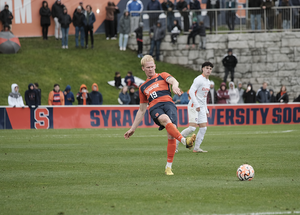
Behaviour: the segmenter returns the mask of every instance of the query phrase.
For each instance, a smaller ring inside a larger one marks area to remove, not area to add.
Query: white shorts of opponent
[[[191,105],[188,105],[188,109],[189,123],[194,123],[198,124],[203,123],[207,123],[207,117],[206,108],[204,107],[200,107],[200,111],[198,112],[197,112],[195,107],[191,107]]]

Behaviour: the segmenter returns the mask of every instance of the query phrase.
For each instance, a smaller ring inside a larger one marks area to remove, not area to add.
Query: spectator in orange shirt
[[[60,87],[59,84],[55,84],[54,87],[53,92],[52,90],[49,94],[48,101],[48,105],[65,105],[64,96],[63,92],[60,91]]]

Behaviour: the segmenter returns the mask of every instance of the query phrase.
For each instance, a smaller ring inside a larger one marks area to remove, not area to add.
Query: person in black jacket
[[[243,95],[244,103],[256,103],[256,92],[253,90],[252,85],[251,83],[248,83],[247,88],[244,92]]]
[[[199,50],[200,48],[205,50],[206,48],[206,26],[205,26],[203,21],[200,21],[199,24],[199,28],[198,32],[200,36]]]
[[[269,103],[270,101],[270,94],[268,89],[267,88],[268,84],[265,82],[264,82],[262,87],[258,90],[256,96],[256,100],[260,103]]]
[[[39,105],[38,93],[37,92],[34,88],[34,86],[31,82],[28,86],[28,90],[25,93],[25,101],[27,106],[28,104],[29,108],[37,108]]]
[[[222,61],[223,65],[225,68],[225,74],[223,82],[227,83],[226,82],[227,78],[229,72],[231,72],[231,80],[233,83],[234,79],[234,74],[235,68],[238,62],[238,61],[235,55],[233,54],[232,49],[228,49],[228,51],[227,56],[226,54]]]
[[[188,17],[189,13],[188,11],[187,2],[185,0],[181,0],[177,3],[176,7],[178,11],[179,10],[184,20],[184,32],[188,32],[189,30],[190,25],[189,22],[189,15]]]
[[[118,5],[117,7],[113,1],[112,4],[114,7],[115,5],[114,18],[114,30],[115,36],[117,39],[117,35],[118,31],[117,32],[118,26],[118,15],[120,12],[119,7],[118,9]]]
[[[257,30],[261,30],[261,9],[258,10],[249,10],[251,21],[251,29],[255,31],[255,18],[257,23],[257,28],[256,28]],[[249,7],[250,9],[253,8],[259,8],[261,5],[262,0],[250,0],[252,1],[248,1]]]
[[[136,92],[135,91],[135,87],[131,86],[130,88],[129,86],[129,95],[131,100],[130,101],[129,105],[132,105],[139,104],[137,100],[139,99],[137,96]]]
[[[190,39],[192,38],[193,41],[192,48],[195,48],[195,38],[199,33],[199,26],[197,22],[197,18],[194,18],[193,21],[191,28],[190,27],[189,32],[190,32],[187,39],[187,43],[186,47],[187,49],[191,47],[189,45],[190,43]]]
[[[276,103],[277,102],[276,97],[274,94],[274,93],[273,89],[269,89],[270,97],[270,102],[272,103]]]
[[[277,93],[276,98],[277,102],[284,103],[288,103],[289,101],[289,96],[288,96],[286,87],[283,85],[282,86],[280,90],[281,91]]]
[[[68,39],[69,25],[70,25],[72,21],[70,15],[67,14],[67,9],[65,6],[63,14],[60,16],[59,20],[60,26],[61,24],[62,38],[62,48],[64,49],[68,49]]]
[[[174,8],[174,4],[169,0],[164,0],[164,1],[161,5],[162,8],[165,12],[167,16],[167,28],[169,32],[171,32],[175,16],[174,18],[174,11],[173,13]]]
[[[63,13],[63,8],[65,7],[61,2],[61,0],[57,0],[53,5],[52,8],[51,13],[52,11],[52,17],[54,18],[55,26],[55,36],[56,40],[61,39],[62,39],[62,35],[61,26],[59,22],[59,18]]]
[[[94,44],[93,29],[93,25],[96,20],[94,13],[92,11],[92,7],[89,5],[86,6],[86,11],[84,13],[85,17],[84,19],[85,31],[86,47],[84,48],[88,48],[88,34],[90,33],[91,42],[91,46],[92,50],[94,48]]]
[[[83,2],[79,2],[79,6],[75,8],[74,12],[72,13],[74,14],[76,12],[78,7],[80,6],[81,8],[81,13],[84,13],[85,11],[83,4]]]
[[[115,77],[114,78],[115,84],[114,84],[117,89],[119,89],[120,85],[122,88],[123,86],[121,82],[122,78],[121,77],[120,72],[116,71],[118,72],[115,72]]]
[[[3,25],[3,30],[5,25],[6,27],[7,25],[11,28],[9,29],[12,30],[12,22],[13,16],[11,12],[10,10],[9,12],[9,5],[6,4],[4,9],[1,11],[0,15],[0,19]]]
[[[44,40],[48,40],[48,29],[50,25],[50,20],[51,12],[48,6],[48,5],[47,1],[43,1],[42,6],[43,7],[41,7],[39,12],[41,16],[41,20],[42,32],[43,38]]]
[[[136,28],[134,32],[136,33],[136,37],[138,48],[137,53],[138,51],[138,58],[142,58],[143,56],[142,52],[143,54],[143,22],[141,22],[140,21],[139,26],[137,29]]]
[[[216,21],[217,16],[220,12],[213,11],[214,9],[219,9],[220,7],[220,5],[219,0],[207,0],[207,9],[212,9],[212,11],[209,11],[208,10],[208,14],[210,25],[210,33],[212,33],[212,30],[216,31],[217,26]],[[213,28],[213,24],[214,22],[214,26]]]
[[[77,10],[73,15],[73,24],[75,28],[75,38],[76,48],[80,47],[79,46],[78,42],[79,32],[80,34],[80,39],[81,47],[84,48],[84,37],[85,39],[84,22],[85,16],[82,12],[81,14],[81,8],[82,7],[78,6]]]
[[[103,101],[103,98],[101,93],[100,93],[98,89],[98,86],[95,82],[92,86],[92,91],[93,92],[89,93],[90,99],[90,105],[102,105]]]
[[[41,105],[41,89],[39,88],[39,84],[38,83],[34,83],[34,88],[37,92],[39,103],[38,101],[39,105]]]

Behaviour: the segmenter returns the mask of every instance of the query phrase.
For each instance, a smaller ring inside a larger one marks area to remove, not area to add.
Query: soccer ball
[[[237,174],[236,172],[238,178],[240,179],[238,180],[245,181],[251,181],[254,177],[254,170],[252,166],[247,164],[245,164],[241,165],[237,170]]]

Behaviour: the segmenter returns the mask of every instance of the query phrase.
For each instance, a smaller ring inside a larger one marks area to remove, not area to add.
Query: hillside
[[[86,84],[91,92],[91,87],[94,82],[98,83],[99,89],[103,96],[104,104],[118,104],[117,101],[119,90],[107,84],[107,81],[113,80],[115,71],[120,71],[122,77],[125,77],[127,71],[131,70],[135,76],[145,79],[145,75],[140,66],[140,59],[138,59],[135,51],[128,50],[126,51],[119,51],[118,45],[118,41],[106,41],[104,35],[95,35],[95,49],[76,49],[74,36],[69,36],[69,49],[65,50],[61,49],[61,41],[57,41],[51,36],[47,42],[39,38],[22,38],[20,41],[22,47],[19,53],[14,55],[0,55],[0,60],[1,64],[0,71],[0,77],[1,83],[0,88],[1,92],[0,99],[0,105],[7,105],[7,97],[11,90],[11,83],[18,83],[23,98],[29,83],[38,82],[42,91],[42,105],[46,105],[49,93],[53,88],[53,84],[58,83],[63,91],[68,83],[72,88],[73,94],[77,93],[81,84]],[[157,62],[157,73],[165,71],[171,73],[180,82],[180,86],[184,91],[188,90],[193,80],[199,73],[190,69],[177,65],[173,65],[161,62]],[[218,87],[222,79],[212,77]],[[78,104],[76,100],[74,104]]]

